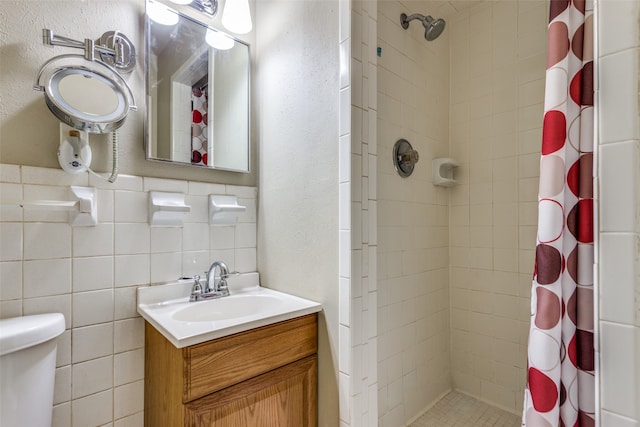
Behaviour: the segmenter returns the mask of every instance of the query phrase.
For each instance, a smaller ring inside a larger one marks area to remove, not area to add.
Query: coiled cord
[[[97,173],[90,168],[84,161],[84,159],[80,158],[81,163],[86,167],[87,171],[95,176],[105,180],[111,183],[115,182],[118,176],[119,162],[118,156],[119,150],[119,140],[118,131],[117,129],[111,132],[112,144],[112,169],[111,174],[107,179],[102,175]]]

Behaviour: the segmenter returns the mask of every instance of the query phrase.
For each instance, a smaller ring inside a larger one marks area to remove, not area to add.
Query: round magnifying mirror
[[[115,80],[96,71],[83,68],[65,68],[58,69],[52,73],[45,87],[46,101],[49,108],[60,120],[75,128],[94,133],[104,133],[112,131],[120,127],[124,122],[129,110],[130,105],[123,86]]]

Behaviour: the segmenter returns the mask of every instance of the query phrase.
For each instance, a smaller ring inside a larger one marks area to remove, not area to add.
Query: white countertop
[[[259,286],[259,273],[247,273],[227,279],[231,295],[213,300],[188,302],[194,280],[180,280],[174,283],[142,287],[138,288],[138,313],[176,347],[180,348],[279,322],[321,311],[322,307],[320,303]]]

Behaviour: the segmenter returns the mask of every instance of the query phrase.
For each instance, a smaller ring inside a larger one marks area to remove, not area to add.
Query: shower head
[[[423,26],[425,29],[425,34],[424,36],[427,41],[432,41],[439,37],[444,30],[446,25],[445,20],[441,18],[435,19],[429,15],[427,16],[420,14],[413,14],[408,16],[403,12],[400,17],[401,25],[404,29],[408,29],[410,21],[417,19],[421,21]]]

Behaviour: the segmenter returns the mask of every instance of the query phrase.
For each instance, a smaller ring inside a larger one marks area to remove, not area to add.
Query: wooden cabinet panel
[[[317,352],[317,328],[315,315],[299,318],[189,347],[185,349],[186,367],[185,377],[187,384],[183,401],[187,402],[295,361]]]
[[[218,392],[186,404],[185,409],[185,425],[191,427],[314,427],[317,423],[316,405],[317,365],[317,356],[311,356]]]
[[[317,313],[301,317],[181,349],[176,348],[151,325],[145,324],[145,427],[178,427],[183,425],[202,427],[282,427],[315,427],[317,423]]]
[[[175,347],[151,325],[145,321],[145,359],[144,410],[145,426],[168,426],[180,426],[184,418],[182,400],[185,384],[183,379],[184,365],[182,350]]]

